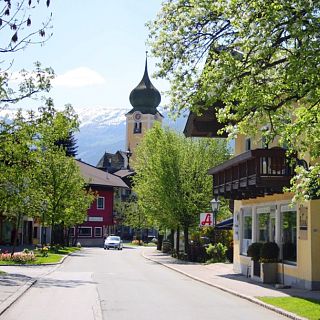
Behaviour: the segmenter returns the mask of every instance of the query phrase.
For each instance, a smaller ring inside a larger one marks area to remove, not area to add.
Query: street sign
[[[214,224],[213,213],[200,213],[200,227],[211,226],[215,225]]]

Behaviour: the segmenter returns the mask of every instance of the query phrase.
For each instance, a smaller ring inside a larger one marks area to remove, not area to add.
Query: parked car
[[[106,249],[109,250],[109,248],[113,248],[115,249],[122,250],[123,246],[123,242],[119,236],[109,236],[105,239],[104,246],[105,251]]]

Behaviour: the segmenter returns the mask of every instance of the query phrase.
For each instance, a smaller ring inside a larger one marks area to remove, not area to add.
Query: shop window
[[[297,260],[297,214],[295,210],[285,211],[289,206],[282,206],[281,211],[281,222],[282,244],[281,248],[283,260],[288,262],[295,263]]]
[[[275,240],[275,211],[273,207],[272,212],[271,214],[271,208],[269,207],[262,207],[257,209],[257,241],[260,242],[274,242]]]
[[[102,227],[95,227],[94,230],[94,236],[97,237],[102,237]]]
[[[249,246],[252,242],[252,209],[250,208],[243,208],[242,211],[242,233],[241,250],[241,254],[246,255],[247,255],[247,250]]]
[[[92,237],[92,227],[80,227],[78,230],[78,236],[81,237]]]
[[[103,197],[98,197],[97,200],[97,209],[101,209],[100,210],[104,209],[105,205],[105,198]]]

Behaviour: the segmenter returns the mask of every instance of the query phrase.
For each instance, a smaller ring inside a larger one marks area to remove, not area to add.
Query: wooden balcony
[[[294,171],[286,157],[286,150],[281,148],[273,148],[271,149],[260,149],[250,150],[231,159],[214,168],[210,169],[208,173],[213,176],[213,192],[215,196],[222,196],[228,199],[238,200],[251,198],[278,193],[283,193],[283,187],[290,187],[290,181]]]

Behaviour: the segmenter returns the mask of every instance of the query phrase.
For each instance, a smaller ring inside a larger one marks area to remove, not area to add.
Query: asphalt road
[[[146,259],[141,256],[142,248],[125,247],[122,251],[97,248],[85,249],[79,253],[69,258],[57,269],[40,280],[15,303],[0,319],[11,320],[21,319],[26,320],[53,320],[57,319],[94,320],[144,320],[181,319],[185,320],[240,319],[246,320],[255,319],[287,319],[269,310],[194,280]]]

